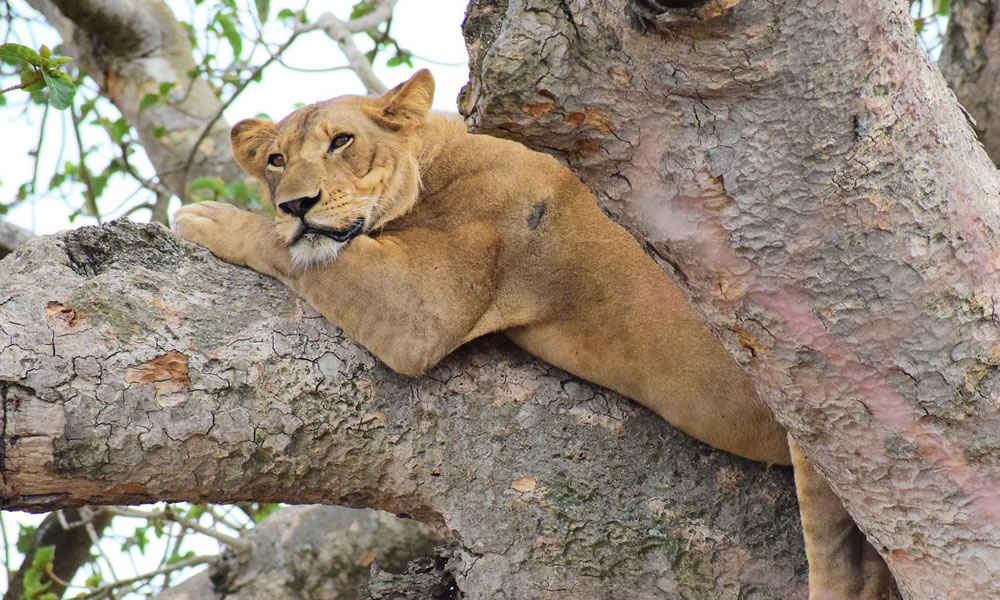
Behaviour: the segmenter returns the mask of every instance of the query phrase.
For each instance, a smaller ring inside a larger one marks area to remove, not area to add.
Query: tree
[[[996,587],[995,441],[1000,339],[993,310],[997,287],[998,178],[939,76],[920,50],[903,7],[891,2],[588,2],[536,2],[472,2],[466,24],[473,73],[460,108],[477,130],[516,138],[559,155],[598,193],[604,207],[648,243],[754,377],[763,396],[823,472],[894,571],[906,598],[987,597]],[[630,406],[568,379],[523,404],[525,382],[546,382],[543,368],[504,348],[474,348],[455,357],[427,380],[405,381],[366,364],[363,353],[314,322],[288,322],[302,307],[252,276],[241,277],[154,230],[119,225],[29,246],[7,261],[0,310],[15,321],[1,359],[9,439],[30,440],[4,461],[6,494],[75,494],[42,498],[36,506],[99,500],[238,491],[266,500],[280,482],[338,479],[334,500],[392,508],[431,521],[460,541],[452,567],[458,587],[471,598],[507,588],[548,598],[627,589],[636,597],[671,594],[677,597],[794,597],[802,585],[768,560],[743,535],[787,533],[787,523],[767,531],[757,518],[720,531],[731,517],[694,510],[748,492],[737,480],[759,476],[727,463],[725,483],[703,481],[700,459],[661,444],[670,430],[629,414]],[[214,408],[202,408],[203,431],[157,414],[184,400],[197,376],[228,419],[245,408],[225,390],[246,389],[253,407],[261,406],[265,370],[301,372],[306,382],[296,408],[277,390],[259,425],[213,420]],[[132,454],[148,445],[160,471],[185,444],[255,468],[251,487],[222,466],[209,477],[198,469],[136,487],[149,478],[120,451],[94,462],[106,439],[88,426],[102,422]],[[97,416],[73,386],[89,385],[55,348],[64,341],[122,357],[89,367],[91,381],[149,377],[134,406]],[[341,402],[328,417],[343,437],[316,424],[323,469],[296,460],[298,420],[318,419],[314,387],[323,370],[351,375],[323,393]],[[146,299],[178,280],[190,298],[185,318],[108,301],[109,287]],[[229,283],[211,292],[228,300],[224,317],[192,288],[196,266]],[[262,351],[272,342],[280,360],[255,372],[245,356],[231,357],[219,338]],[[142,417],[143,444],[127,441],[132,416]],[[231,451],[221,432],[253,432]],[[687,467],[690,478],[667,483],[664,472]],[[366,382],[385,394],[360,405]],[[40,313],[49,298],[65,327]],[[31,279],[48,263],[60,276]],[[17,314],[34,314],[44,325],[23,324]],[[148,339],[132,332],[140,324],[154,328]],[[459,504],[459,489],[481,494]],[[689,490],[681,496],[656,492],[665,487]],[[579,388],[584,410],[570,403]],[[258,429],[268,435],[252,452]],[[280,335],[259,332],[276,323]]]
[[[855,518],[885,556],[908,598],[983,597],[997,588],[987,565],[998,564],[992,530],[996,474],[988,441],[996,421],[998,331],[993,315],[997,239],[997,176],[938,74],[919,49],[902,7],[894,3],[742,3],[731,12],[703,22],[684,9],[651,9],[652,3],[576,6],[570,19],[561,11],[507,11],[501,28],[488,3],[477,3],[481,21],[472,23],[472,82],[462,109],[478,129],[514,136],[561,154],[600,195],[605,205],[668,259],[698,305],[748,367],[764,396],[841,495]],[[544,61],[522,60],[543,50]]]
[[[954,3],[943,45],[940,63],[942,73],[964,107],[975,121],[974,127],[983,142],[987,152],[995,163],[1000,162],[1000,116],[993,108],[1000,91],[1000,68],[997,59],[1000,54],[1000,29],[996,26],[1000,18],[1000,5],[995,0],[983,1],[960,0]]]

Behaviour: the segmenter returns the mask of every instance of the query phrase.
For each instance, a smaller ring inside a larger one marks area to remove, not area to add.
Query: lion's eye
[[[350,143],[353,139],[353,135],[344,133],[335,136],[331,142],[329,149],[330,153],[331,152],[337,149],[345,146]]]
[[[268,165],[279,168],[283,168],[285,165],[285,157],[280,154],[271,154],[268,158]]]

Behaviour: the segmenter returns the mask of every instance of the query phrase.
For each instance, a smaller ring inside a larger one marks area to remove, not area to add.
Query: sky
[[[467,56],[461,32],[461,25],[467,0],[399,0],[394,12],[392,31],[400,46],[414,52],[413,66],[386,67],[387,54],[375,63],[375,73],[390,87],[408,78],[417,68],[430,68],[436,79],[435,110],[455,112],[457,95],[468,78]],[[303,74],[273,64],[264,72],[261,83],[251,84],[226,111],[224,116],[230,124],[264,112],[277,120],[295,109],[297,103],[310,103],[345,94],[365,94],[365,89],[350,70]],[[25,114],[10,105],[0,108],[2,139],[7,140],[0,167],[0,202],[7,205],[16,197],[18,186],[30,179],[36,161],[28,154],[37,144],[42,113],[39,106]],[[68,217],[73,210],[58,194],[43,194],[39,198],[21,204],[2,217],[41,235],[79,226],[97,224],[92,218],[79,217],[71,223]],[[76,142],[59,128],[68,115],[51,110],[38,173],[39,187],[44,191],[57,166],[68,159],[77,160]],[[345,64],[336,43],[321,32],[317,31],[300,37],[286,55],[286,63],[301,68],[320,69]],[[122,205],[136,189],[137,185],[122,179],[111,183],[101,204],[103,213],[113,217],[125,211]],[[49,28],[34,27],[17,32],[23,43],[37,45],[43,43],[53,47],[59,43],[58,35]],[[334,0],[326,2],[312,2],[307,14],[315,16],[328,9],[345,19],[356,0]],[[265,31],[266,39],[282,43],[287,37],[287,30],[273,20]],[[272,0],[271,16],[283,8],[299,9],[303,1]],[[187,0],[167,0],[178,15],[187,14]],[[107,138],[103,132],[94,130],[87,140],[95,144]],[[142,191],[127,206],[145,201],[150,193]],[[23,0],[12,0],[17,11],[25,12]],[[140,211],[131,219],[146,220],[149,211]],[[152,172],[143,156],[133,161]],[[83,202],[77,194],[69,203],[74,208]],[[2,88],[17,82],[0,78]],[[171,212],[180,207],[176,199],[171,206]],[[0,23],[0,33],[5,33],[6,24]],[[18,99],[11,94],[10,103],[18,103]],[[94,160],[94,166],[102,167],[104,163]],[[248,0],[238,0],[243,4],[254,4]]]

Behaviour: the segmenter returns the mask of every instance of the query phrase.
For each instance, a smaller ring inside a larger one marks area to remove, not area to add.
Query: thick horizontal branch
[[[375,507],[418,518],[461,546],[454,577],[471,598],[485,598],[502,589],[532,589],[534,598],[605,598],[610,588],[634,598],[661,598],[665,592],[721,598],[724,590],[757,588],[761,598],[802,597],[804,568],[790,473],[732,458],[690,440],[637,405],[537,361],[496,339],[464,348],[421,379],[407,379],[388,370],[274,280],[223,263],[159,227],[119,222],[32,241],[0,264],[0,382],[4,411],[3,499],[4,507],[46,511],[61,506],[177,500],[221,502],[277,501]]]

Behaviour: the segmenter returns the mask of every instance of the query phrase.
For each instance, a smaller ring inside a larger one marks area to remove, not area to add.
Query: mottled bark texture
[[[3,506],[41,510],[84,503],[127,503],[167,500],[234,502],[245,500],[327,503],[381,508],[426,522],[459,547],[449,567],[466,598],[689,598],[804,598],[805,567],[790,473],[739,460],[692,441],[634,403],[569,376],[494,339],[461,350],[419,380],[393,374],[273,279],[224,263],[157,226],[121,222],[31,241],[0,263],[0,389],[4,409]]]
[[[366,582],[371,571],[405,573],[410,560],[420,564],[434,556],[435,536],[424,526],[416,521],[399,519],[387,513],[333,506],[302,506],[282,509],[263,521],[243,539],[251,544],[252,549],[243,555],[228,550],[203,571],[157,596],[156,600],[295,600],[310,598],[329,600],[359,600],[359,587]],[[437,575],[450,582],[450,574],[437,571]]]
[[[975,128],[989,155],[995,163],[1000,164],[1000,111],[996,107],[1000,101],[1000,0],[954,0],[951,5],[949,20],[938,63],[945,78],[954,91],[959,101],[975,120]]]
[[[996,598],[1000,577],[1000,337],[995,306],[1000,297],[1000,180],[942,77],[920,49],[904,4],[891,0],[744,0],[729,12],[706,21],[657,18],[647,2],[579,0],[473,0],[465,25],[473,73],[460,107],[477,130],[514,138],[564,158],[598,194],[605,209],[633,229],[673,270],[698,307],[758,383],[758,390],[832,484],[895,574],[907,599]]]
[[[244,176],[232,157],[229,144],[229,124],[221,117],[211,123],[223,106],[204,77],[189,77],[195,66],[187,33],[163,0],[139,0],[128,2],[116,0],[28,0],[62,36],[65,55],[74,57],[79,68],[96,81],[103,95],[113,102],[137,133],[140,142],[166,189],[181,198],[187,198],[187,183],[200,176],[221,177],[226,181],[239,180]],[[163,84],[173,84],[165,100],[140,109],[140,103],[147,94],[159,95]],[[203,130],[211,127],[202,140]]]

